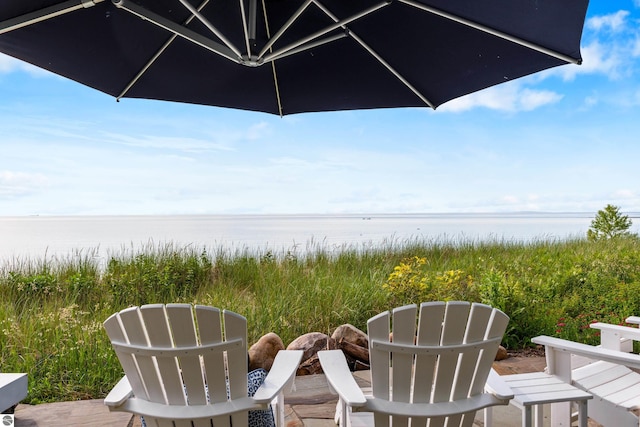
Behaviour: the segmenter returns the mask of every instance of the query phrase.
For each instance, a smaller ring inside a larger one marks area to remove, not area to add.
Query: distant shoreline
[[[9,260],[18,257],[38,258],[69,255],[79,251],[97,251],[96,256],[105,260],[110,252],[130,251],[153,244],[170,242],[179,246],[184,245],[214,249],[222,247],[232,250],[244,249],[303,252],[310,246],[325,245],[328,249],[349,246],[369,247],[410,239],[432,241],[511,241],[560,240],[585,236],[595,214],[583,212],[516,212],[458,213],[355,213],[307,214],[123,215],[97,215],[0,217],[0,260]],[[637,222],[630,231],[638,232]]]
[[[347,218],[368,217],[375,218],[432,217],[432,218],[451,217],[563,217],[595,217],[595,212],[570,211],[564,212],[542,211],[521,211],[505,212],[496,211],[492,212],[392,212],[384,213],[374,212],[316,213],[186,213],[136,214],[39,214],[17,215],[0,215],[0,219],[23,218],[80,218],[84,217],[91,218],[112,218],[116,217],[129,218],[152,217],[276,217],[303,217],[307,218],[328,217],[343,217]],[[640,218],[640,212],[622,212],[629,217]]]

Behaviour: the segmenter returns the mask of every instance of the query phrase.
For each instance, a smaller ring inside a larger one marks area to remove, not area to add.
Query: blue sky
[[[611,202],[626,212],[640,212],[640,0],[592,0],[582,40],[583,65],[560,67],[451,101],[434,111],[422,108],[302,114],[281,118],[266,114],[163,102],[125,99],[118,103],[113,98],[0,54],[0,216],[28,215],[366,213],[515,212],[594,212]]]

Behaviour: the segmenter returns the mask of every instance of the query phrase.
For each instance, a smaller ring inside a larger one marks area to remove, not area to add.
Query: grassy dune
[[[405,303],[439,299],[462,299],[482,302],[501,308],[512,318],[503,345],[513,349],[529,345],[531,336],[546,334],[594,344],[599,337],[588,326],[591,321],[621,322],[627,315],[640,315],[640,241],[636,236],[595,242],[585,240],[518,242],[464,242],[390,241],[378,248],[345,246],[337,250],[317,245],[307,248],[303,255],[294,251],[274,252],[180,247],[170,244],[144,248],[139,253],[114,254],[104,265],[84,251],[61,258],[38,260],[13,260],[0,266],[0,365],[4,372],[28,372],[30,379],[28,403],[103,397],[123,373],[100,324],[111,314],[128,306],[152,303],[184,302],[213,305],[240,313],[248,318],[250,342],[271,331],[278,333],[286,344],[308,331],[330,332],[338,325],[349,322],[366,331],[366,320],[376,313]]]

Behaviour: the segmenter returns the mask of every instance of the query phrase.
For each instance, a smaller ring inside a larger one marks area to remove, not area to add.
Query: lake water
[[[140,250],[150,245],[193,245],[198,248],[240,250],[246,249],[279,253],[294,249],[298,254],[314,248],[338,249],[345,246],[369,247],[414,239],[425,239],[429,241],[483,241],[492,240],[527,241],[584,237],[595,214],[581,213],[551,214],[522,214],[423,214],[269,215],[142,216],[0,217],[0,260],[64,257],[82,251],[102,259],[111,255]],[[637,224],[634,223],[632,231],[637,233]]]

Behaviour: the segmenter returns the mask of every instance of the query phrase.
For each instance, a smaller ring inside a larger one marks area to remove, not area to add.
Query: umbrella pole
[[[249,39],[254,42],[256,38],[256,30],[257,8],[257,0],[250,0],[249,7]]]
[[[249,0],[249,4],[248,13],[245,9],[244,0],[240,0],[240,6],[243,22],[243,27],[246,46],[247,54],[247,59],[250,61],[254,60],[255,54],[254,49],[256,45],[256,31],[257,9],[257,0]]]

